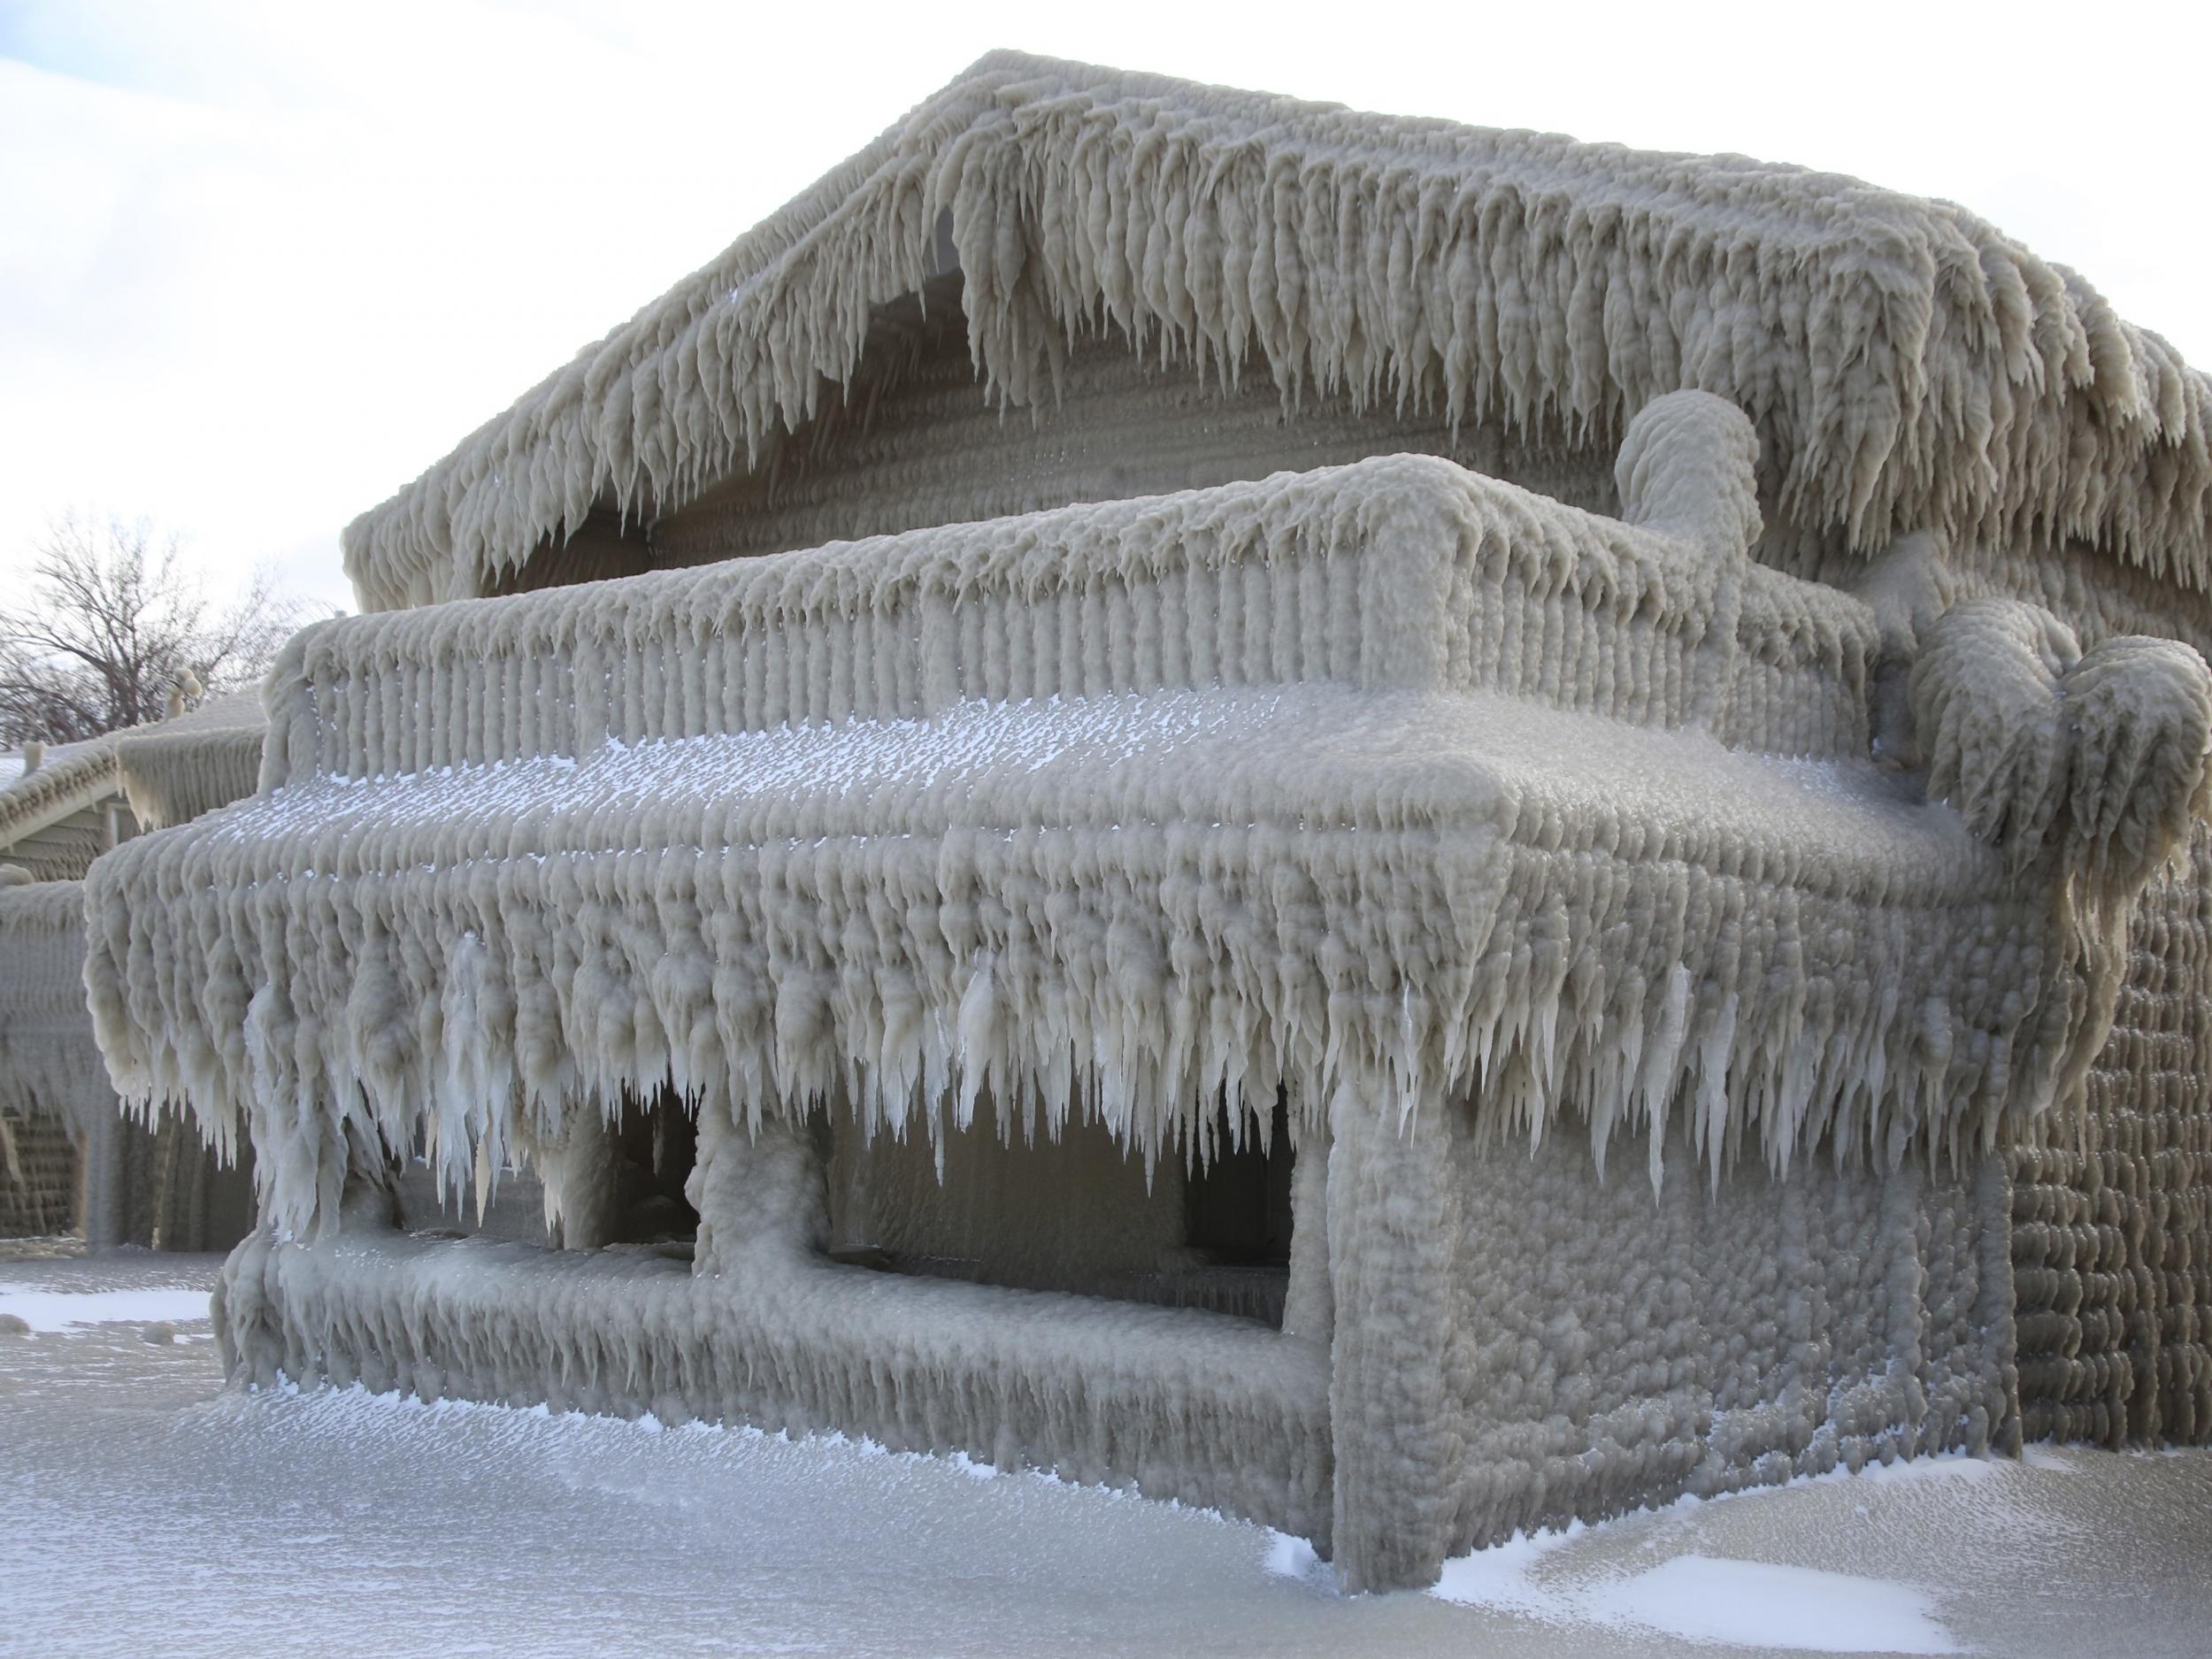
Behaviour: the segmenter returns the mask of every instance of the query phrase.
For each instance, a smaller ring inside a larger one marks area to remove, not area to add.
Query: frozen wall
[[[1340,1571],[1356,1586],[1429,1583],[1447,1555],[1506,1540],[1513,1532],[1928,1451],[2017,1445],[2003,1164],[1988,1156],[1941,1178],[1909,1164],[1883,1175],[1817,1158],[1781,1179],[1746,1167],[1704,1184],[1679,1138],[1654,1148],[1691,1179],[1606,1179],[1571,1145],[1498,1144],[1482,1133],[1480,1111],[1444,1107],[1412,1138],[1370,1111],[1340,1109],[1328,1171],[1330,1244],[1337,1323],[1331,1386],[1337,1470],[1333,1537]]]
[[[2030,1432],[2119,1442],[2127,1437],[2202,1440],[2211,1435],[2212,1334],[2199,1311],[2212,1297],[2212,1266],[2202,1249],[2212,1173],[2207,1162],[2208,1022],[2212,1020],[2204,922],[2205,845],[2200,830],[2192,856],[2169,866],[2166,835],[2150,836],[2139,870],[2151,879],[2130,913],[2116,900],[2092,908],[2091,923],[2123,970],[2101,988],[2115,999],[2110,1044],[2088,1067],[2082,1117],[2016,1152],[2016,1248],[2025,1413]],[[2092,635],[2086,650],[2056,616],[2008,601],[1978,599],[1958,603],[1931,629],[1913,680],[1917,692],[1961,670],[1977,689],[1957,703],[1953,718],[1921,720],[1918,740],[1932,768],[1931,787],[1950,795],[1981,834],[2020,858],[2066,833],[2055,816],[2063,807],[2072,824],[2121,823],[2134,793],[2126,778],[2165,765],[2198,776],[2203,762],[2193,733],[2170,750],[2113,726],[2099,687],[2102,676],[2124,661],[2147,695],[2171,671],[2170,688],[2185,701],[2199,695],[2200,658],[2178,641]],[[2064,803],[2080,779],[2085,752],[2107,804],[2085,808]],[[1980,759],[1962,764],[1952,745],[1976,728]],[[2109,847],[2124,859],[2130,833],[2122,829]]]
[[[0,1229],[12,1235],[67,1233],[79,1224],[80,1147],[105,1117],[119,1111],[84,1009],[81,887],[75,881],[27,882],[16,867],[0,867]]]
[[[2086,1115],[2078,1132],[2015,1155],[2014,1233],[2024,1417],[2030,1438],[2212,1441],[2212,857],[2200,832],[2188,864],[2151,884],[2131,918],[2129,971],[2118,994],[2112,1039],[2088,1073]]]
[[[165,1111],[152,1128],[127,1117],[107,1079],[84,1001],[81,883],[55,881],[0,887],[0,1227],[12,1233],[82,1233],[94,1249],[127,1245],[192,1250],[227,1248],[250,1228],[253,1214],[250,1175],[245,1171],[222,1169],[187,1123]]]
[[[2023,1409],[2029,1437],[2207,1440],[2212,1425],[2212,1256],[2204,1234],[2212,1210],[2212,943],[2206,935],[2211,863],[2200,829],[2178,864],[2153,875],[2130,913],[2124,945],[2112,906],[2101,907],[2110,951],[2122,959],[2110,1041],[2088,1070],[2082,1116],[2012,1153]],[[1879,708],[1903,705],[1904,666],[1938,617],[1956,607],[1966,611],[1951,651],[1979,636],[2015,666],[1991,684],[2011,687],[2004,704],[1969,702],[1960,710],[2003,737],[1984,754],[2021,783],[2045,773],[2064,791],[2065,758],[2056,736],[2077,726],[2060,683],[2119,636],[2136,631],[2206,650],[2212,642],[2201,597],[2093,559],[2079,549],[1959,560],[1939,536],[1906,537],[1861,585],[1884,619],[1884,664],[1876,670],[1878,745],[1909,764],[1923,760],[1909,719],[1886,718]],[[1979,822],[2000,841],[2047,833],[2057,795],[2047,785],[2024,791],[2042,804],[2017,824],[1983,798]],[[1978,784],[1955,777],[1943,781],[1971,815]],[[2117,644],[2120,651],[2155,650],[2189,672],[2187,653],[2137,642]]]
[[[794,434],[775,435],[757,467],[714,486],[685,508],[611,541],[612,524],[541,546],[513,580],[537,586],[773,552],[845,539],[1223,484],[1401,452],[1432,454],[1588,509],[1613,511],[1612,443],[1509,435],[1499,426],[1406,417],[1360,404],[1348,393],[1312,394],[1292,419],[1272,383],[1256,376],[1233,388],[1148,361],[1123,337],[1083,340],[1070,350],[1050,403],[1010,414],[986,397],[970,354],[957,276],[932,282],[925,310],[913,299],[886,308],[843,396]]]
[[[1993,1156],[1955,1175],[1932,1176],[1910,1163],[1885,1179],[1819,1164],[1786,1181],[1740,1168],[1711,1190],[1686,1180],[1655,1195],[1635,1181],[1601,1182],[1566,1148],[1479,1150],[1463,1139],[1452,1152],[1459,1222],[1452,1274],[1458,1318],[1445,1364],[1461,1448],[1446,1553],[1502,1539],[1514,1528],[1559,1525],[1644,1504],[1942,1450],[2016,1447],[2019,1432],[2013,1369],[2007,1181]]]
[[[696,1416],[796,1431],[832,1427],[869,1434],[896,1448],[959,1449],[1010,1470],[1029,1464],[1225,1509],[1327,1539],[1329,1479],[1325,1348],[1238,1318],[877,1272],[830,1261],[823,1164],[805,1132],[771,1122],[752,1133],[711,1105],[702,1108],[700,1160],[692,1187],[703,1217],[696,1264],[639,1246],[577,1255],[483,1240],[426,1241],[391,1229],[388,1196],[364,1183],[351,1195],[346,1228],[312,1246],[249,1239],[227,1266],[216,1323],[233,1375],[257,1380],[328,1379],[446,1395],[656,1415],[671,1423]]]

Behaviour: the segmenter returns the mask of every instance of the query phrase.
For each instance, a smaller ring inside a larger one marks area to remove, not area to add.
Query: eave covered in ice
[[[2117,946],[2102,918],[2170,852],[2198,797],[2211,707],[2200,664],[2176,698],[2127,700],[2142,672],[2101,665],[2127,730],[2127,820],[2101,816],[2103,759],[2060,752],[2032,784],[1983,764],[1973,683],[1915,682],[1919,722],[1977,793],[2072,784],[2034,846],[2012,849],[1864,757],[1882,625],[1864,602],[1754,565],[1753,433],[1724,403],[1685,393],[1643,411],[1618,465],[1625,522],[1598,518],[1434,460],[1402,457],[1204,492],[1067,510],[546,593],[341,620],[303,632],[273,674],[265,787],[254,800],[105,858],[94,872],[89,983],[103,1049],[127,1096],[188,1103],[218,1145],[250,1133],[270,1220],[309,1232],[334,1224],[351,1144],[403,1155],[423,1133],[450,1183],[551,1142],[568,1116],[666,1082],[744,1123],[835,1106],[893,1133],[933,1134],[980,1110],[1018,1135],[1094,1118],[1148,1156],[1206,1156],[1218,1102],[1263,1121],[1282,1086],[1298,1122],[1347,1110],[1419,1117],[1467,1101],[1484,1133],[1540,1136],[1562,1118],[1657,1161],[1670,1118],[1716,1168],[1738,1153],[1782,1168],[1822,1143],[1839,1160],[1985,1149],[2030,1130],[2101,1042]]]
[[[116,764],[123,790],[142,828],[153,829],[181,824],[253,792],[258,782],[266,719],[259,687],[209,699],[173,718],[115,733]]]
[[[745,469],[850,384],[878,311],[956,267],[978,376],[1010,404],[1048,403],[1071,345],[1110,331],[1135,351],[1221,381],[1268,378],[1289,404],[1334,393],[1380,410],[1566,434],[1609,449],[1645,403],[1679,388],[1717,392],[1749,412],[1763,448],[1761,496],[1793,523],[1868,555],[1909,531],[1932,530],[2003,559],[2027,547],[2084,543],[2169,582],[2212,589],[2212,450],[2207,382],[2158,337],[2122,322],[2092,287],[1957,206],[1885,192],[1852,179],[1732,157],[1685,157],[1371,113],[995,52],[495,419],[345,534],[347,565],[365,607],[417,604],[490,592],[542,542],[575,537],[592,518],[650,522]]]

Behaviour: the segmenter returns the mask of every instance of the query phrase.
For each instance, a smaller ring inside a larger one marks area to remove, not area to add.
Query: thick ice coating
[[[256,1153],[265,1225],[230,1261],[218,1325],[232,1374],[849,1430],[1211,1503],[1310,1537],[1354,1588],[1427,1582],[1447,1554],[1531,1526],[1888,1457],[2063,1435],[2212,1440],[2212,845],[2202,822],[2212,719],[2207,384],[2094,295],[1963,211],[1798,170],[1407,121],[997,54],[349,529],[347,564],[371,615],[308,630],[276,671],[256,797],[103,857],[89,877],[89,1004],[117,1086]],[[423,1160],[453,1201],[534,1172],[557,1249],[402,1227]]]
[[[138,828],[178,823],[251,792],[257,779],[264,718],[257,691],[211,699],[181,714],[44,750],[39,765],[0,786],[0,862],[14,864],[41,881],[80,879],[96,856]]]
[[[85,1010],[82,977],[84,953],[81,885],[74,881],[33,881],[19,865],[0,865],[0,1236],[66,1233],[78,1222],[80,1148],[119,1110]]]
[[[1999,556],[2080,541],[2173,582],[2209,588],[2208,388],[2161,339],[2123,322],[2081,277],[2039,258],[1967,211],[1791,166],[1578,144],[1567,138],[1391,117],[996,52],[477,433],[437,467],[347,531],[347,565],[365,606],[388,608],[488,592],[543,540],[577,534],[597,507],[649,523],[758,458],[851,382],[875,311],[955,265],[963,273],[971,352],[985,385],[1016,406],[1050,402],[1059,365],[1081,338],[1112,329],[1136,352],[1225,381],[1266,376],[1289,402],[1344,390],[1366,408],[1617,439],[1636,410],[1678,388],[1715,391],[1747,411],[1767,448],[1768,495],[1794,521],[1876,554],[1897,534],[1930,528]]]
[[[687,1098],[727,1101],[749,1124],[845,1096],[871,1125],[939,1133],[987,1093],[1002,1112],[1099,1118],[1151,1157],[1204,1134],[1214,1100],[1263,1111],[1286,1082],[1309,1120],[1342,1087],[1408,1114],[1435,1092],[1479,1099],[1491,1127],[1537,1134],[1571,1102],[1597,1148],[1681,1110],[1714,1168],[1747,1141],[1777,1170],[1817,1140],[1891,1164],[1911,1141],[1989,1146],[2049,1105],[2055,1069],[2096,1048],[2071,1000],[2071,929],[2047,882],[2015,888],[1957,826],[1858,760],[1874,626],[1863,604],[1752,565],[1749,428],[1719,401],[1682,393],[1639,419],[1621,463],[1632,529],[1413,457],[574,590],[342,622],[304,633],[274,680],[264,795],[250,807],[112,858],[95,880],[94,1012],[120,1086],[135,1097],[189,1102],[219,1146],[250,1126],[276,1224],[308,1233],[333,1224],[350,1138],[403,1154],[426,1129],[451,1184],[558,1138],[566,1115],[672,1080]],[[1774,980],[1823,928],[1852,937],[1829,979],[1778,994]],[[1993,950],[2003,972],[1960,974],[1960,953]]]
[[[244,1177],[219,1168],[184,1126],[170,1117],[142,1123],[127,1119],[101,1062],[84,994],[83,872],[99,854],[141,827],[180,821],[253,792],[265,723],[257,693],[211,700],[188,712],[51,751],[39,768],[0,791],[0,1236],[81,1232],[94,1248],[132,1243],[200,1250],[234,1243],[245,1223]]]
[[[1917,731],[1930,769],[1929,791],[1956,804],[1977,833],[2003,849],[2016,868],[2025,868],[2067,842],[2066,858],[2093,890],[2127,899],[2181,846],[2193,817],[2201,814],[2212,719],[2201,657],[2177,641],[2135,637],[2113,638],[2084,656],[2070,629],[2049,613],[2016,602],[1981,599],[1961,604],[1937,621],[1910,680]]]
[[[94,1250],[131,1244],[180,1249],[221,1248],[236,1240],[247,1222],[248,1181],[242,1172],[219,1170],[189,1127],[166,1113],[152,1123],[128,1116],[108,1080],[87,1014],[82,977],[84,958],[83,890],[80,881],[0,882],[0,1237],[80,1233]]]
[[[114,827],[104,810],[118,794],[113,740],[112,736],[46,749],[35,770],[18,775],[0,788],[0,860],[35,881],[73,881],[81,878],[94,858],[113,842]]]
[[[193,710],[162,723],[134,728],[115,736],[116,765],[131,810],[142,826],[150,829],[180,825],[252,792],[257,780],[265,718],[258,690],[209,699]]]
[[[104,858],[92,876],[91,1003],[117,1083],[134,1098],[187,1103],[217,1145],[251,1136],[270,1232],[233,1262],[224,1328],[245,1374],[361,1374],[422,1388],[826,1423],[1117,1476],[1295,1525],[1331,1547],[1353,1583],[1419,1582],[1451,1547],[1651,1496],[2016,1434],[2000,1147],[2031,1134],[2103,1043],[2118,963],[2084,944],[2073,888],[2124,872],[2100,847],[2161,853],[2202,786],[2202,664],[2114,648],[2096,764],[2135,805],[2035,862],[2008,859],[2011,818],[1962,817],[1865,756],[1883,624],[1866,602],[1755,565],[1755,436],[1740,412],[1690,392],[1643,411],[1622,447],[1617,522],[1417,457],[315,627],[273,677],[263,788],[254,801]],[[826,1258],[825,1161],[809,1136],[824,1114],[869,1136],[1049,1138],[1095,1123],[1140,1157],[1206,1165],[1222,1133],[1259,1133],[1280,1094],[1306,1170],[1283,1336],[1215,1335],[1207,1315],[887,1279]],[[1550,1365],[1477,1339],[1526,1315],[1462,1302],[1547,1203],[1594,1217],[1609,1250],[1678,1252],[1673,1305],[1733,1246],[1782,1270],[1728,1294],[1786,1309],[1826,1284],[1800,1334],[1717,1370],[1711,1310],[1671,1317],[1653,1350],[1632,1309],[1613,1343],[1632,1366],[1552,1424]],[[419,1142],[455,1189],[534,1160],[557,1212],[597,1205],[579,1134],[671,1082],[697,1120],[697,1271],[392,1236],[385,1172]],[[1559,1190],[1517,1222],[1493,1186],[1517,1146]],[[1936,733],[1979,729],[1937,672],[1913,680],[1913,711]],[[1601,1173],[1624,1138],[1646,1174],[1625,1208]],[[1844,1239],[1882,1240],[1872,1279],[1832,1279]],[[1770,1182],[1821,1151],[1819,1198]],[[1688,1366],[1664,1409],[1637,1379]],[[1106,1390],[1073,1418],[1048,1402]],[[1563,1123],[1588,1149],[1563,1168]]]

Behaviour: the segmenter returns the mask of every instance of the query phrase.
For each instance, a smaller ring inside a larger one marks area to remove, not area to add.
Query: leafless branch
[[[307,606],[279,592],[269,572],[257,571],[234,603],[212,605],[176,535],[158,536],[145,520],[91,519],[73,513],[55,521],[37,549],[29,603],[0,610],[0,742],[75,741],[164,716],[172,689],[190,674],[211,695],[257,682],[284,642],[306,618]]]

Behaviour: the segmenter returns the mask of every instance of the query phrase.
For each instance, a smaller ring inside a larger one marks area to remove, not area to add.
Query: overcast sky
[[[708,257],[986,50],[1000,45],[1402,112],[1802,163],[1968,204],[2047,257],[2079,267],[2127,316],[2212,365],[2204,199],[2206,28],[2200,7],[1763,4],[1740,7],[1341,4],[996,4],[597,5],[580,0],[383,0],[370,8],[239,1],[0,0],[0,606],[49,518],[67,508],[146,518],[185,534],[219,590],[263,562],[303,596],[349,604],[336,534],[565,359]]]

